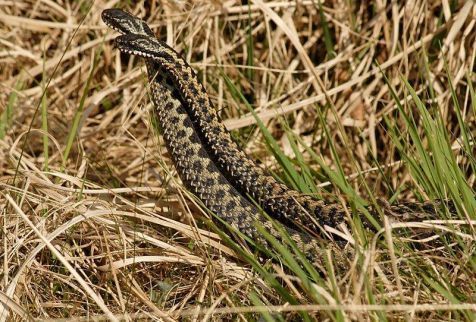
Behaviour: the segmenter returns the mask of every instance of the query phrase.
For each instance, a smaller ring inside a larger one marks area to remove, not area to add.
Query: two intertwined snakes
[[[122,34],[115,39],[115,46],[122,52],[143,57],[146,62],[155,114],[162,131],[163,137],[176,168],[185,186],[203,201],[206,207],[226,222],[254,240],[265,242],[256,227],[258,223],[265,227],[271,235],[282,241],[282,236],[265,213],[281,222],[292,238],[305,252],[312,252],[319,248],[316,239],[310,235],[332,237],[332,232],[336,232],[335,228],[346,221],[347,215],[346,209],[338,204],[328,203],[290,189],[268,174],[244,153],[227,132],[202,84],[189,64],[175,51],[165,43],[156,39],[154,34],[145,22],[119,9],[108,9],[102,12],[102,20],[110,27]],[[440,202],[430,201],[423,203],[408,203],[383,207],[383,212],[397,220],[433,218],[440,206]]]

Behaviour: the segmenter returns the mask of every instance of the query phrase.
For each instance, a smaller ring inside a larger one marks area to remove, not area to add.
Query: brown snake
[[[303,226],[314,235],[331,237],[327,228],[335,228],[346,220],[346,210],[338,204],[330,204],[290,189],[269,175],[244,153],[231,137],[220,120],[203,86],[192,69],[179,54],[163,42],[156,39],[154,34],[145,22],[119,9],[108,9],[102,12],[102,19],[108,26],[123,34],[115,39],[115,46],[122,52],[139,56],[145,58],[156,116],[161,127],[163,136],[176,168],[185,186],[202,200],[207,207],[225,221],[252,238],[263,239],[256,228],[256,222],[261,223],[272,235],[281,240],[280,236],[269,219],[253,204],[253,200],[270,215],[283,223],[293,239],[305,251],[318,249],[317,241],[307,234],[296,231]],[[429,201],[424,203],[408,203],[383,207],[385,214],[400,220],[434,218],[441,202]],[[374,211],[370,211],[377,219],[379,215]]]
[[[211,159],[196,131],[184,106],[177,96],[175,88],[163,77],[167,75],[160,66],[151,60],[145,60],[151,82],[152,100],[155,106],[155,115],[159,122],[165,143],[180,176],[186,187],[201,199],[208,208],[226,222],[248,236],[263,244],[267,244],[256,228],[257,221],[275,237],[282,241],[281,235],[270,220],[265,217],[259,209],[236,190],[219,170]],[[133,32],[139,35],[153,36],[152,32],[145,22],[117,9],[109,9],[102,12],[102,17],[108,26],[124,34]],[[315,253],[321,251],[317,241],[306,234],[301,233],[291,228],[284,227],[292,238],[303,251]],[[311,258],[317,257],[311,254]]]

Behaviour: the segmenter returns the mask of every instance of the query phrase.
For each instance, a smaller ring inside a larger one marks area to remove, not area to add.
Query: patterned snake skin
[[[115,46],[123,52],[140,56],[145,58],[149,76],[156,116],[162,129],[165,142],[180,176],[186,186],[203,201],[206,206],[224,220],[252,238],[260,238],[255,227],[255,222],[260,222],[274,236],[280,238],[272,224],[251,201],[254,200],[271,216],[281,221],[293,238],[303,250],[318,249],[318,244],[308,235],[295,231],[304,228],[313,235],[332,237],[327,228],[334,229],[346,219],[346,210],[337,204],[330,204],[292,190],[269,175],[249,158],[245,154],[233,140],[221,122],[205,90],[192,69],[172,48],[157,39],[145,22],[119,9],[108,9],[102,12],[103,21],[109,26],[123,35],[116,38]],[[441,207],[440,202],[431,201],[423,203],[410,203],[382,206],[385,214],[399,221],[411,220],[435,217],[437,209]],[[378,219],[378,213],[371,211]]]
[[[236,190],[219,170],[209,155],[181,101],[175,97],[176,93],[175,89],[167,80],[162,77],[167,75],[158,64],[146,59],[146,64],[151,80],[152,99],[155,106],[155,115],[160,125],[166,146],[172,157],[175,166],[185,186],[203,201],[206,206],[228,224],[234,227],[247,236],[262,244],[267,243],[262,234],[258,232],[257,223],[263,226],[269,233],[282,242],[282,235],[276,229],[276,224],[270,220],[253,204]],[[107,25],[123,34],[131,33],[150,36],[153,34],[149,27],[142,21],[118,9],[110,9],[103,11],[102,16]],[[299,232],[289,227],[281,227],[286,231],[299,248],[307,254],[309,258],[315,261],[322,257],[322,249],[316,240],[307,234]],[[343,262],[343,258],[336,261]]]

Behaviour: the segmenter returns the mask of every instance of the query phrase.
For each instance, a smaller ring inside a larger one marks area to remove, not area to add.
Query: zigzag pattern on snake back
[[[307,227],[313,232],[322,233],[322,227],[326,226],[335,227],[344,221],[345,211],[339,204],[330,204],[299,193],[278,182],[252,161],[245,154],[232,139],[220,121],[203,86],[198,80],[192,69],[172,48],[154,38],[151,30],[144,22],[120,10],[112,9],[103,12],[103,20],[110,26],[124,34],[116,39],[115,45],[122,51],[140,56],[146,59],[152,87],[164,89],[164,78],[152,79],[153,71],[166,75],[171,96],[167,99],[175,98],[187,114],[198,141],[203,144],[206,153],[197,159],[192,153],[184,156],[208,162],[205,158],[210,158],[215,167],[214,169],[205,169],[200,175],[207,176],[212,175],[209,171],[219,171],[229,183],[235,187],[241,199],[247,192],[272,216],[277,218],[290,227]],[[398,220],[432,217],[440,206],[438,202],[408,203],[404,205],[389,206],[385,208],[386,214],[393,216]],[[153,93],[153,99],[158,111],[163,103]],[[235,210],[235,220],[240,221],[247,217]],[[178,129],[177,135],[185,134],[184,129]],[[214,189],[210,186],[205,186],[204,189]],[[136,23],[137,27],[131,28]]]
[[[282,242],[282,236],[275,228],[272,222],[262,215],[260,210],[236,190],[216,167],[205,148],[180,100],[174,97],[175,89],[162,77],[168,75],[161,70],[159,65],[150,60],[145,60],[151,82],[152,99],[155,107],[154,111],[160,125],[167,148],[170,153],[175,166],[186,187],[201,199],[208,208],[226,222],[246,235],[263,244],[267,244],[256,228],[257,221],[274,237]],[[112,28],[124,34],[131,33],[142,35],[151,35],[152,31],[143,21],[117,9],[109,9],[102,12],[103,20]],[[289,227],[283,227],[298,246],[302,250],[319,266],[322,250],[317,240],[304,233],[300,233]],[[339,253],[336,258],[337,262],[343,264],[345,257]]]

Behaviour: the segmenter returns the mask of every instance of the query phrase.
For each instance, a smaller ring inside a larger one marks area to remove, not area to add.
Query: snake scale
[[[119,9],[107,9],[102,12],[102,18],[106,25],[122,34],[115,39],[115,46],[122,52],[139,56],[145,59],[151,88],[151,97],[155,107],[154,113],[159,122],[166,145],[179,174],[186,187],[203,201],[208,208],[226,222],[250,237],[264,242],[256,227],[258,221],[275,237],[281,240],[281,236],[273,224],[254,203],[255,202],[270,216],[279,220],[295,242],[305,251],[313,251],[319,248],[318,242],[301,228],[316,236],[332,237],[328,228],[335,228],[346,221],[346,210],[339,204],[328,203],[300,193],[289,188],[267,173],[245,154],[243,150],[234,142],[221,121],[204,87],[189,64],[174,50],[165,43],[157,39],[148,25],[143,21]],[[435,201],[421,203],[407,203],[383,207],[384,213],[398,220],[410,220],[434,217],[442,203]],[[378,214],[370,209],[377,219]]]

